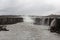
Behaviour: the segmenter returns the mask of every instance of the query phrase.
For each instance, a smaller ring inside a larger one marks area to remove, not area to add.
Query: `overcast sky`
[[[60,14],[60,0],[0,0],[0,15],[43,15],[56,14]]]

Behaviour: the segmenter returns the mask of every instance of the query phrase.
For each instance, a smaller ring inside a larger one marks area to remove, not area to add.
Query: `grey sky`
[[[60,0],[0,0],[0,15],[48,15],[53,13],[54,14],[60,14]]]

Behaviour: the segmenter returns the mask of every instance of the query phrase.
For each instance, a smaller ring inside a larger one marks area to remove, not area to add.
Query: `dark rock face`
[[[40,18],[36,18],[34,24],[39,25],[41,24],[41,19]]]
[[[5,26],[1,25],[0,27],[0,31],[9,31],[6,27],[8,26],[3,25]]]
[[[60,33],[60,19],[57,19],[54,21],[55,25],[51,26],[50,27],[50,31],[53,32]]]
[[[23,18],[0,18],[0,25],[4,25],[13,24],[20,22],[23,22]]]

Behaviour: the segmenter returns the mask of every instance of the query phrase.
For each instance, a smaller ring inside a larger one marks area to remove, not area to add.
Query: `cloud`
[[[58,13],[59,12],[60,13],[59,5],[60,7],[59,3],[60,1],[56,0],[0,0],[0,15],[8,15],[6,14],[11,15],[47,15],[53,13]],[[58,5],[57,6],[57,4],[58,4]]]

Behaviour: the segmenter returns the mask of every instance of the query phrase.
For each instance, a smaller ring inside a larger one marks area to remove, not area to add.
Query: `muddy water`
[[[0,40],[60,40],[60,35],[55,33],[52,33],[47,30],[49,27],[48,26],[40,25],[35,25],[28,23],[17,23],[19,24],[9,25],[8,25],[7,29],[9,29],[9,31],[1,31],[0,34]]]

